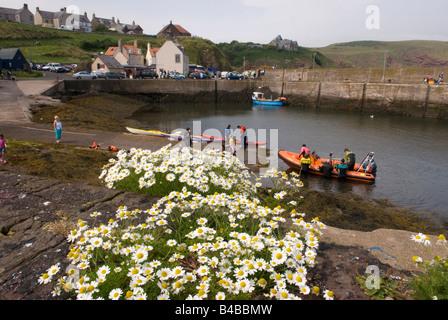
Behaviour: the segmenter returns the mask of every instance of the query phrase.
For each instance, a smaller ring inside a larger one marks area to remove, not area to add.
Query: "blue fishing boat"
[[[252,99],[254,105],[275,106],[282,106],[286,104],[286,98],[282,97],[275,99],[272,96],[269,100],[264,97],[264,93],[260,92],[253,92]]]

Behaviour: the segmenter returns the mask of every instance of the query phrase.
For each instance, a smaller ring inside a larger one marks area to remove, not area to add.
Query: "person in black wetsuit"
[[[331,177],[331,173],[333,169],[333,168],[330,162],[326,161],[327,162],[324,162],[322,167],[320,168],[322,173],[324,177],[330,179]]]

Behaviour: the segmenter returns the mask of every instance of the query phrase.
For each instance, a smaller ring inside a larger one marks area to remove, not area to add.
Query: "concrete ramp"
[[[53,87],[57,85],[57,82],[53,80],[20,80],[22,81],[17,81],[17,87],[22,91],[23,95],[28,96],[33,96],[40,95],[48,90]]]

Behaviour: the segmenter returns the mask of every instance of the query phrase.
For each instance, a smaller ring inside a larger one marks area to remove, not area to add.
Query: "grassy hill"
[[[220,43],[218,46],[233,66],[242,67],[244,62],[246,65],[246,69],[257,67],[260,68],[271,68],[276,65],[279,68],[291,68],[312,67],[314,52],[316,52],[315,63],[315,67],[330,67],[334,66],[333,62],[324,55],[322,53],[301,47],[295,51],[284,50],[268,45],[249,43],[241,43],[233,40],[231,43]]]
[[[165,39],[157,39],[156,37],[147,35],[133,35],[133,36],[111,33],[81,33],[40,27],[8,22],[0,20],[0,48],[19,47],[28,60],[32,58],[33,62],[50,62],[71,63],[90,62],[92,58],[92,53],[97,53],[104,52],[111,46],[117,46],[118,40],[122,39],[124,44],[133,44],[136,39],[138,46],[146,56],[147,46],[148,41],[152,48],[159,47],[164,43]],[[215,44],[210,41],[198,38],[180,39],[180,41],[190,58],[190,62],[199,64],[209,61],[221,68],[230,68],[229,63],[225,57],[220,51]]]
[[[0,48],[19,47],[29,61],[30,57],[34,63],[45,62],[76,63],[92,61],[92,53],[98,53],[106,51],[109,46],[116,46],[121,38],[125,44],[133,44],[135,39],[145,55],[148,41],[152,48],[159,47],[164,43],[165,39],[158,39],[154,36],[144,35],[135,35],[131,36],[112,33],[82,33],[52,29],[8,22],[0,20]],[[180,44],[184,47],[190,59],[190,63],[203,65],[209,67],[217,67],[221,70],[243,69],[243,61],[246,61],[246,68],[251,67],[273,66],[284,67],[300,67],[312,65],[313,53],[309,50],[301,47],[299,51],[278,50],[266,45],[254,45],[250,43],[239,43],[235,41],[229,44],[215,44],[209,40],[196,37],[179,39]],[[330,66],[331,61],[319,53],[316,56],[316,66]]]
[[[432,41],[416,40],[414,41],[396,41],[392,42],[380,41],[361,41],[333,44],[326,47],[312,49],[319,51],[327,57],[335,62],[336,65],[343,67],[378,68],[382,68],[384,64],[384,57],[386,52],[386,57],[387,67],[397,68],[420,67],[441,67],[448,66],[448,42],[438,41]]]
[[[314,62],[315,67],[338,67],[382,68],[384,63],[384,53],[387,52],[387,68],[428,67],[448,67],[448,42],[436,41],[399,41],[395,42],[373,41],[360,41],[334,44],[323,48],[305,48],[301,47],[295,51],[281,50],[265,44],[245,43],[236,42],[215,44],[209,40],[196,37],[179,39],[190,59],[190,63],[203,65],[207,67],[217,67],[221,70],[238,70],[254,68],[271,68],[275,65],[279,68],[304,68],[313,66],[313,53],[317,53]],[[20,48],[27,59],[37,63],[51,62],[70,63],[91,62],[93,57],[92,53],[98,53],[106,51],[108,47],[116,45],[121,38],[125,44],[133,44],[136,39],[139,46],[146,55],[147,42],[153,48],[161,46],[165,40],[148,35],[124,35],[116,33],[83,33],[52,29],[8,22],[0,20],[0,48],[16,47]]]

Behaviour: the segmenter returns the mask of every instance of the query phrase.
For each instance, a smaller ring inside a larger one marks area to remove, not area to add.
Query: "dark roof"
[[[97,17],[96,17],[91,21],[95,20],[100,24],[102,24],[106,26],[107,27],[111,27],[116,25],[117,24],[114,20],[105,18]]]
[[[113,56],[109,56],[101,55],[103,56],[99,56],[99,59],[109,68],[121,68],[123,67]]]
[[[62,11],[53,12],[38,10],[38,11],[43,18],[52,19],[57,18],[63,14],[65,13]]]
[[[13,60],[16,55],[18,51],[21,51],[17,48],[10,48],[8,49],[0,49],[0,59],[5,60]]]
[[[0,13],[11,15],[12,14],[17,14],[21,13],[24,9],[23,7],[19,9],[15,9],[0,7]]]

